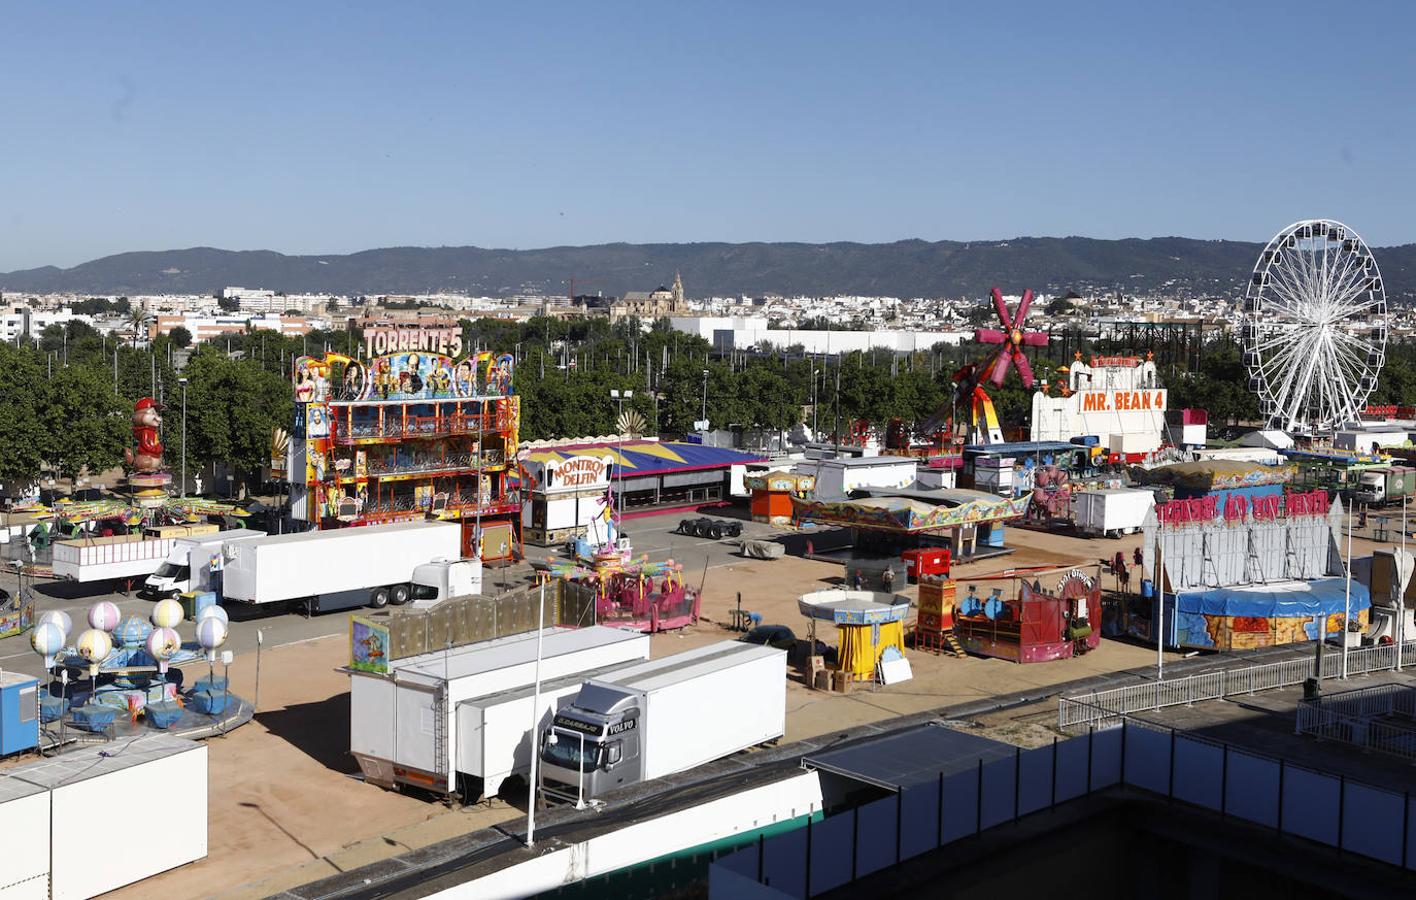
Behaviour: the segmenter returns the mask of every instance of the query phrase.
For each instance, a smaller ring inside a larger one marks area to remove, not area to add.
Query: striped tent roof
[[[683,442],[667,442],[632,439],[621,443],[607,442],[565,447],[532,449],[523,455],[525,460],[543,463],[549,461],[565,461],[579,456],[608,457],[613,461],[615,477],[621,474],[618,470],[622,467],[624,475],[647,475],[725,467],[730,465],[764,461],[766,457],[760,454]]]

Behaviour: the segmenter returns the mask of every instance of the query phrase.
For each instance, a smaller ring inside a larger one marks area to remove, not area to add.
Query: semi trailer
[[[587,680],[570,704],[557,712],[540,740],[540,787],[546,794],[581,803],[611,789],[680,772],[781,737],[785,732],[786,650],[734,641],[725,641],[626,667],[612,674]]]
[[[1371,506],[1386,506],[1404,503],[1416,490],[1416,468],[1401,466],[1392,466],[1366,470],[1359,475],[1358,483],[1353,495],[1355,501]]]
[[[461,551],[461,527],[451,522],[414,522],[375,526],[354,527],[270,536],[223,545],[223,599],[261,605],[293,601],[310,613],[365,606],[381,608],[390,603],[403,604],[414,598],[414,572],[422,565],[436,561],[454,562]]]
[[[538,634],[533,631],[393,660],[387,674],[347,669],[351,678],[350,748],[367,781],[389,788],[400,783],[446,795],[481,790],[481,785],[469,785],[469,779],[482,780],[489,772],[470,742],[482,742],[482,736],[462,729],[463,722],[474,728],[472,712],[464,718],[459,707],[465,702],[533,685],[537,672]],[[547,627],[540,648],[540,671],[543,684],[621,663],[648,659],[650,646],[647,634],[602,626],[582,628]],[[459,778],[459,763],[466,742],[466,764],[473,769]],[[512,764],[504,775],[499,763],[494,763],[490,774],[504,778],[516,767]],[[531,731],[530,708],[526,706],[522,728]]]

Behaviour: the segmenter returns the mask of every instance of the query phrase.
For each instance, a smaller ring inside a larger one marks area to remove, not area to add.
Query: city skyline
[[[1316,215],[1346,220],[1375,247],[1416,241],[1401,211],[1416,195],[1407,149],[1416,137],[1416,117],[1405,95],[1416,68],[1398,44],[1414,16],[1404,5],[1372,4],[1321,20],[1266,4],[1152,9],[1105,3],[1080,10],[1025,4],[1005,10],[897,8],[864,16],[846,5],[738,9],[729,15],[674,8],[619,13],[554,6],[537,22],[501,9],[434,6],[411,12],[360,6],[94,9],[81,16],[41,7],[15,9],[0,106],[11,134],[0,182],[9,203],[0,220],[0,271],[77,263],[124,251],[199,246],[328,254],[394,246],[557,247],[620,242],[1002,240],[1021,235],[1264,240],[1284,223]]]

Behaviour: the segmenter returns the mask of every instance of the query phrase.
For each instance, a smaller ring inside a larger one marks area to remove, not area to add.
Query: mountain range
[[[288,255],[272,251],[233,251],[210,248],[132,252],[108,256],[65,269],[49,266],[0,274],[0,292],[118,294],[211,294],[227,286],[271,289],[288,293],[399,294],[457,291],[486,296],[565,295],[574,278],[576,292],[618,296],[630,290],[651,290],[681,273],[688,296],[850,294],[907,297],[980,296],[996,284],[1011,294],[1028,287],[1045,293],[1108,291],[1143,293],[1173,288],[1176,294],[1235,296],[1243,291],[1262,244],[1172,237],[1116,240],[1024,237],[1010,240],[969,242],[908,240],[884,244],[767,242],[763,243],[615,244],[521,250],[457,247],[373,249],[349,254]],[[1393,301],[1416,300],[1416,244],[1373,249]]]

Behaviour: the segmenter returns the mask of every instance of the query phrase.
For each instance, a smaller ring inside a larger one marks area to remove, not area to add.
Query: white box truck
[[[786,651],[737,641],[724,641],[624,668],[609,676],[586,681],[572,703],[556,714],[540,743],[542,790],[551,795],[577,801],[599,796],[611,788],[671,775],[783,736],[785,727]]]
[[[558,711],[572,702],[586,680],[606,677],[632,663],[618,663],[604,668],[542,681],[537,704],[537,692],[534,684],[464,701],[457,705],[457,741],[456,770],[463,787],[460,793],[465,803],[475,801],[480,796],[498,796],[505,781],[515,778],[524,782],[528,778],[533,745]]]
[[[1154,504],[1154,494],[1150,490],[1127,488],[1081,490],[1072,494],[1072,520],[1077,530],[1090,535],[1115,536],[1138,532]]]
[[[417,522],[357,527],[271,536],[223,545],[223,594],[226,601],[265,604],[296,601],[310,613],[368,605],[377,608],[407,602],[412,596],[412,580],[416,567],[436,560],[455,561],[461,550],[461,526],[450,522]]]
[[[537,652],[536,631],[393,660],[387,675],[347,670],[351,677],[350,748],[368,781],[387,787],[400,783],[446,794],[468,794],[477,787],[459,784],[456,766],[460,737],[458,706],[464,701],[530,685],[535,681]],[[541,675],[543,682],[649,657],[649,636],[641,632],[600,626],[584,628],[547,628],[541,644]]]
[[[214,576],[223,566],[223,545],[227,543],[267,537],[267,532],[250,529],[234,529],[226,531],[174,540],[167,556],[154,573],[148,577],[138,595],[146,599],[159,600],[191,591],[213,591]]]

